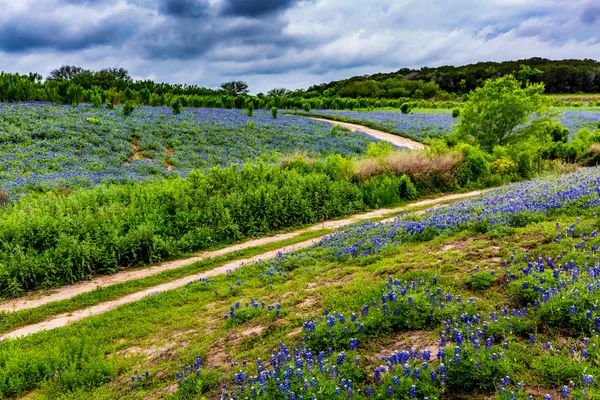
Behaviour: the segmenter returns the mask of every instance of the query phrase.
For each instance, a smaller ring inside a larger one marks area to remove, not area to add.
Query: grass
[[[56,315],[75,311],[107,301],[119,298],[123,296],[184,277],[215,268],[228,262],[251,257],[273,250],[322,236],[332,232],[331,228],[303,233],[295,237],[261,246],[252,247],[230,253],[226,255],[196,262],[187,266],[162,272],[142,279],[133,280],[95,289],[93,291],[81,294],[69,299],[50,303],[42,306],[14,312],[0,313],[0,333],[5,333],[16,329],[20,327],[40,322]]]
[[[256,246],[230,253],[226,255],[199,261],[184,267],[166,271],[144,278],[98,288],[90,292],[80,294],[69,299],[49,303],[42,306],[13,312],[0,312],[0,334],[6,333],[25,326],[41,322],[57,315],[77,311],[107,301],[113,300],[129,294],[178,279],[187,276],[212,269],[231,261],[252,257],[273,250],[330,234],[334,229],[321,229],[315,231],[305,232],[295,237],[261,246]],[[431,206],[422,206],[400,211],[389,212],[379,217],[375,217],[363,220],[360,222],[376,222],[401,215],[408,211],[412,213],[422,211],[431,208]],[[447,200],[435,204],[440,206],[452,203],[457,200]],[[221,249],[227,246],[220,246],[209,249],[211,251]],[[435,199],[435,197],[428,197],[420,200]],[[344,219],[341,217],[333,221]]]
[[[220,366],[220,370],[206,369],[200,374],[205,386],[201,392],[214,395],[218,392],[216,382],[229,379],[238,368],[227,361],[228,357],[239,364],[260,357],[267,360],[270,352],[279,341],[297,343],[301,335],[296,329],[307,319],[315,319],[326,308],[347,315],[361,307],[371,294],[378,293],[390,274],[406,280],[416,276],[436,275],[443,290],[477,297],[477,310],[481,313],[511,304],[511,292],[506,284],[470,290],[464,277],[478,265],[482,272],[500,268],[503,260],[510,258],[512,249],[527,249],[533,254],[546,254],[561,248],[553,240],[557,232],[556,223],[566,226],[573,222],[574,217],[558,216],[520,228],[511,229],[501,233],[477,234],[467,231],[440,237],[428,242],[407,244],[385,254],[359,260],[333,261],[323,260],[291,270],[287,275],[265,284],[258,274],[262,267],[248,266],[226,276],[216,276],[214,286],[198,282],[177,290],[159,294],[57,330],[42,333],[0,345],[0,360],[6,373],[12,373],[14,382],[18,381],[17,365],[39,365],[40,360],[65,369],[62,378],[53,380],[43,376],[22,384],[20,395],[34,389],[36,398],[82,398],[93,399],[116,398],[133,399],[164,396],[176,389],[174,373],[183,365],[191,364],[197,355],[211,366]],[[552,369],[541,370],[538,364],[550,363],[545,352],[525,351],[525,344],[518,337],[511,352],[514,377],[527,377],[527,384],[548,386],[550,381],[561,382]],[[237,302],[248,302],[253,297],[270,304],[281,303],[284,311],[279,319],[271,313],[255,315],[239,324],[228,323],[222,316]],[[360,354],[369,365],[377,365],[373,355],[386,350],[394,350],[398,332],[382,331],[363,344]],[[149,370],[151,378],[133,390],[129,388],[129,376],[136,370],[140,371]],[[423,341],[435,341],[435,330],[413,332]],[[581,224],[597,223],[591,212],[583,212]],[[538,337],[540,341],[554,336],[550,331]],[[175,397],[186,397],[184,388],[178,391]],[[529,371],[519,366],[538,366]]]

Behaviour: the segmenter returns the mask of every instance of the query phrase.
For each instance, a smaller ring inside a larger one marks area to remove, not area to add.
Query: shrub
[[[482,290],[486,289],[490,287],[494,284],[496,279],[491,273],[486,271],[481,271],[483,272],[478,272],[473,274],[470,279],[466,284],[469,289],[474,290]]]
[[[246,111],[247,116],[252,117],[253,115],[254,110],[254,106],[253,102],[250,102],[247,104]]]
[[[103,103],[101,95],[97,92],[93,92],[95,93],[91,96],[91,102],[93,107],[96,108],[101,108]]]
[[[404,114],[406,114],[410,113],[411,108],[409,103],[403,103],[400,108],[401,112]]]
[[[277,119],[278,117],[278,108],[276,107],[272,107],[271,110],[273,119]]]
[[[178,97],[176,98],[175,98],[171,104],[173,114],[177,115],[181,113],[182,111],[183,106],[180,98]]]
[[[311,106],[309,102],[305,101],[302,104],[302,110],[306,112],[310,112],[311,110]]]
[[[495,160],[490,164],[492,172],[502,175],[508,175],[512,174],[516,172],[516,163],[510,159],[502,157]]]
[[[517,156],[517,172],[519,176],[526,179],[532,177],[534,172],[534,168],[533,157],[531,153],[527,151],[522,151]]]
[[[402,175],[399,180],[399,194],[402,199],[413,200],[417,198],[417,191],[414,185],[410,179],[407,175]]]
[[[452,110],[452,117],[454,118],[458,118],[460,115],[460,109],[456,108]]]
[[[126,117],[128,117],[132,114],[135,107],[131,102],[127,102],[123,105],[122,109],[123,115]]]
[[[489,174],[490,170],[490,166],[483,151],[470,145],[462,145],[463,159],[463,163],[458,169],[457,174],[459,181],[462,185],[468,185],[486,178]]]

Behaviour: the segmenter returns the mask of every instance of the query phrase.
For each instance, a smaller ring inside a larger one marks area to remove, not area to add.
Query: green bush
[[[526,151],[522,151],[517,156],[517,171],[520,177],[527,179],[532,177],[534,173],[534,169],[533,156],[530,152]]]
[[[460,109],[456,108],[452,110],[452,117],[454,118],[458,118],[460,115]]]
[[[123,105],[122,109],[123,115],[126,117],[130,116],[133,112],[135,108],[135,107],[131,102],[127,102]]]
[[[462,145],[463,161],[457,172],[457,178],[461,186],[471,186],[486,179],[490,173],[490,164],[487,159],[485,153],[479,149],[469,145]]]
[[[41,195],[29,196],[13,202],[11,207],[0,208],[0,285],[0,296],[15,296],[34,289],[71,283],[97,275],[113,273],[122,268],[145,265],[249,237],[263,236],[273,232],[360,212],[368,208],[392,204],[414,198],[417,190],[407,176],[378,176],[364,183],[352,181],[352,163],[339,155],[314,164],[304,162],[297,165],[292,162],[287,169],[260,164],[211,170],[207,173],[191,172],[188,178],[143,183],[136,185],[113,185],[75,191],[68,196]],[[71,219],[77,214],[77,224]]]
[[[271,110],[273,119],[277,119],[278,117],[278,108],[276,107],[272,107]]]
[[[178,97],[174,99],[171,104],[173,114],[177,115],[180,114],[181,114],[183,106],[180,98]]]
[[[409,114],[411,109],[410,104],[407,102],[401,105],[400,109],[403,114]]]
[[[487,289],[493,285],[496,280],[494,275],[487,271],[478,272],[473,274],[467,282],[467,287],[472,290],[483,290]]]
[[[246,112],[247,116],[252,117],[254,112],[254,106],[253,102],[249,102],[246,108]]]

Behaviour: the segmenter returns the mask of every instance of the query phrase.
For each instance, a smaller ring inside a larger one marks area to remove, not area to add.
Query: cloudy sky
[[[569,58],[600,58],[600,0],[296,0],[0,0],[0,70],[23,73],[33,71],[46,75],[54,68],[64,64],[78,65],[91,69],[115,66],[127,68],[134,78],[217,87],[224,81],[238,79],[248,82],[253,93],[279,87],[293,89],[356,75],[393,71],[406,67],[453,65],[490,60],[498,61],[536,56],[554,59]]]

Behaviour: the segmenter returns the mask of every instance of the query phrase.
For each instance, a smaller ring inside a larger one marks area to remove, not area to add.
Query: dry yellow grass
[[[357,179],[364,180],[374,176],[389,172],[391,172],[399,176],[404,174],[410,177],[413,182],[423,183],[428,185],[437,184],[444,186],[448,185],[451,181],[457,168],[461,165],[462,158],[461,154],[432,154],[425,151],[412,151],[410,152],[395,152],[380,157],[358,160],[355,164],[354,174]]]

